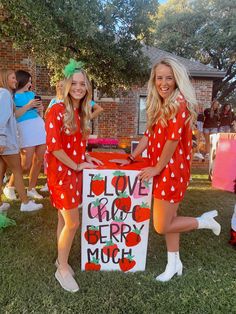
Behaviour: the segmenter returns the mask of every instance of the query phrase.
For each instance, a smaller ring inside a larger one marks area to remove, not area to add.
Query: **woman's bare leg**
[[[208,133],[204,133],[205,141],[205,146],[206,144],[205,150],[206,154],[209,154],[210,150],[210,134]]]
[[[35,151],[33,157],[32,164],[29,175],[29,185],[28,190],[32,190],[31,189],[36,187],[39,174],[40,173],[44,158],[45,151],[46,149],[46,145],[39,145],[35,147]]]
[[[0,155],[0,205],[2,205],[1,194],[2,196],[2,188],[3,180],[7,167],[7,166],[2,157]]]
[[[64,219],[62,215],[60,210],[58,210],[58,217],[57,232],[57,244],[59,241],[60,236],[65,224],[64,221]]]
[[[165,235],[167,248],[168,251],[171,252],[179,251],[179,233],[193,230],[197,229],[198,225],[197,219],[192,217],[177,216],[177,211],[180,203],[171,204],[170,202],[156,199],[154,199],[153,218],[154,216],[154,227],[157,232]]]
[[[35,151],[35,147],[29,147],[21,149],[20,155],[21,159],[21,164],[22,170],[24,174],[28,174],[32,163],[32,159]],[[9,181],[7,185],[8,187],[12,187],[15,185],[14,181],[14,174],[12,174]]]
[[[65,271],[65,272],[69,271],[68,261],[69,255],[74,238],[76,232],[79,226],[79,212],[78,208],[73,208],[75,209],[67,210],[61,210],[61,214],[63,218],[64,222],[64,226],[62,229],[58,239],[58,261],[60,266],[60,270],[61,272]]]

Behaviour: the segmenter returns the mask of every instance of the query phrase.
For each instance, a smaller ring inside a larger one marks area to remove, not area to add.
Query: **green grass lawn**
[[[218,238],[209,230],[199,230],[181,235],[181,257],[184,267],[184,273],[182,277],[174,277],[169,283],[159,283],[154,280],[155,276],[164,270],[166,262],[166,249],[163,237],[156,234],[151,225],[149,240],[146,271],[126,274],[119,272],[81,272],[80,267],[80,236],[78,231],[71,254],[70,263],[76,271],[76,276],[81,288],[80,292],[73,294],[63,291],[54,277],[55,268],[54,263],[56,255],[56,211],[50,204],[47,193],[45,194],[44,209],[36,213],[20,213],[19,208],[20,202],[13,202],[7,216],[17,221],[17,226],[8,228],[0,231],[0,313],[94,313],[165,313],[236,313],[236,251],[228,244],[231,218],[236,196],[232,193],[212,189],[207,177],[206,171],[197,169],[193,173],[193,179],[180,209],[179,214],[197,216],[205,211],[215,209],[219,211],[218,221],[222,224],[222,233]],[[46,180],[42,177],[39,182],[42,186]]]

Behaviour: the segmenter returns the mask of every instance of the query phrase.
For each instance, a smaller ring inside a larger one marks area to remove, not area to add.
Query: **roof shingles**
[[[165,57],[170,57],[174,58],[178,60],[185,66],[192,77],[199,77],[218,78],[222,78],[225,76],[225,72],[221,71],[218,70],[207,65],[205,65],[197,61],[193,61],[176,55],[172,53],[161,50],[155,47],[154,47],[147,46],[143,47],[143,53],[148,57],[150,61],[152,66],[159,60]]]

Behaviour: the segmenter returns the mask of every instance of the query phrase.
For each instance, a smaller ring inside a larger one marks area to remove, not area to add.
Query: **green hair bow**
[[[82,67],[83,69],[84,63],[80,61],[77,62],[76,60],[72,59],[70,59],[69,64],[66,65],[63,71],[64,74],[66,78],[67,78],[71,77],[74,73],[81,71]]]

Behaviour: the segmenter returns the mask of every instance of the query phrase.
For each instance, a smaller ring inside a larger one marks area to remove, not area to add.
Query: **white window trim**
[[[144,122],[142,121],[140,121],[140,100],[143,96],[144,97],[147,99],[147,95],[145,94],[140,94],[138,97],[138,130],[137,128],[138,135],[142,135],[145,133],[140,133],[140,122]]]
[[[99,98],[98,95],[98,89],[94,89],[94,101],[97,102],[120,102],[120,98],[116,97],[115,98],[109,97],[103,97]]]

